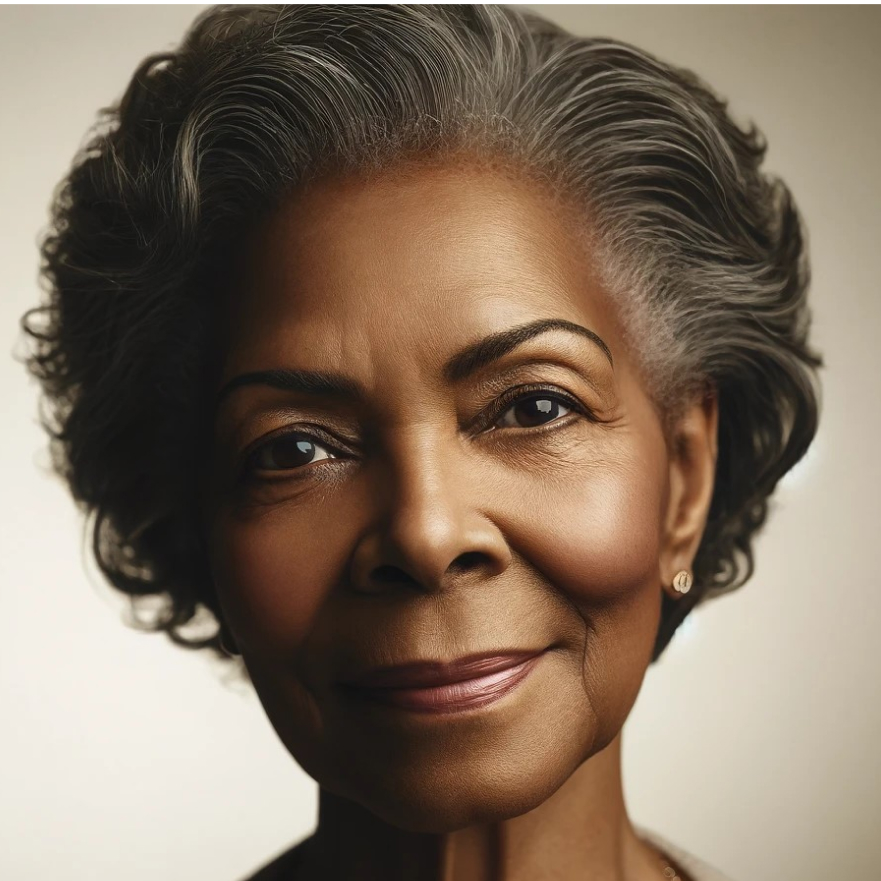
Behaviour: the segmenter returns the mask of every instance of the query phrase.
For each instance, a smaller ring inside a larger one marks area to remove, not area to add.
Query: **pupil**
[[[274,465],[279,468],[290,468],[309,464],[315,453],[315,444],[308,439],[292,437],[286,437],[280,439],[271,445],[271,459]]]
[[[553,408],[560,405],[557,401],[550,399],[537,397],[529,399],[518,406],[524,407],[526,411],[526,423],[527,427],[544,424],[547,420],[543,420],[542,417],[552,415]],[[530,408],[534,411],[530,413]]]

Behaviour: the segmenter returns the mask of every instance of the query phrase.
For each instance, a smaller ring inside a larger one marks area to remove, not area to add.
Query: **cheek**
[[[309,508],[279,505],[267,508],[258,516],[241,516],[227,511],[216,518],[211,553],[212,565],[219,601],[241,646],[259,646],[260,655],[283,655],[306,640],[344,566],[348,538],[342,533],[341,518],[329,516],[333,506],[314,505]]]
[[[662,486],[657,473],[636,462],[621,459],[616,461],[593,464],[570,475],[566,482],[542,488],[538,504],[532,507],[532,520],[522,528],[527,555],[549,582],[579,604],[601,608],[627,599],[657,577],[660,547]]]
[[[572,469],[566,480],[544,486],[531,509],[531,520],[520,525],[521,548],[529,563],[537,568],[545,584],[578,613],[568,617],[567,643],[579,665],[580,689],[597,723],[595,749],[609,743],[621,728],[636,699],[651,656],[660,616],[661,592],[658,567],[661,543],[662,511],[665,489],[663,460],[631,446],[632,454],[625,452]]]

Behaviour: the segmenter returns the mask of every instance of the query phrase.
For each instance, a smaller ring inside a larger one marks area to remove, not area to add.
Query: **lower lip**
[[[481,707],[499,700],[523,682],[541,658],[540,654],[509,668],[475,678],[433,687],[413,688],[386,687],[382,688],[351,687],[347,688],[355,697],[415,712],[437,714],[454,713]]]

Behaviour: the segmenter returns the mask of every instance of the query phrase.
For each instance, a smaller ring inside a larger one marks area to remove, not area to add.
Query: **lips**
[[[341,684],[344,691],[361,703],[378,704],[421,713],[447,714],[480,707],[498,700],[524,680],[538,663],[545,650],[540,650],[467,657],[454,662],[421,662],[374,670]]]
[[[374,669],[344,680],[345,685],[367,688],[425,688],[451,684],[492,674],[514,667],[542,653],[544,649],[472,655],[449,662],[424,661]]]

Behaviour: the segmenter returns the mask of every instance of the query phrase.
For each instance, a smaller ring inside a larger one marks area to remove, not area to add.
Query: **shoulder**
[[[636,830],[639,835],[667,854],[685,870],[694,881],[733,881],[729,877],[713,866],[665,838],[665,837],[656,832],[637,825]]]
[[[301,863],[305,846],[309,839],[307,838],[291,847],[262,866],[253,874],[239,880],[242,881],[290,881],[295,877],[294,872]]]

